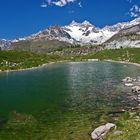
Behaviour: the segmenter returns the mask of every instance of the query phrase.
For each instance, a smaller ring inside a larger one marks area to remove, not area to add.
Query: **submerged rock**
[[[136,81],[137,80],[130,77],[126,77],[126,78],[121,81],[125,83],[123,84],[128,87],[130,87],[134,86],[134,84]]]
[[[10,114],[9,121],[12,122],[25,123],[23,124],[27,123],[28,124],[29,123],[36,122],[36,118],[35,120],[34,116],[26,114],[22,114],[15,111],[14,111]]]
[[[116,128],[116,125],[112,123],[108,123],[105,125],[100,126],[94,130],[91,134],[91,138],[94,140],[98,140],[102,139],[106,136],[109,131]]]

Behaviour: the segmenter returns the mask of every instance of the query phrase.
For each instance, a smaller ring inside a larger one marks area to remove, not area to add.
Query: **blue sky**
[[[119,22],[131,20],[139,16],[140,14],[140,0],[43,0],[0,0],[0,38],[11,39],[27,36],[31,34],[39,31],[46,28],[51,25],[64,25],[68,24],[73,20],[78,21],[76,22],[81,22],[85,20],[88,20],[93,24],[99,27],[102,27],[106,25],[111,25],[116,23]]]

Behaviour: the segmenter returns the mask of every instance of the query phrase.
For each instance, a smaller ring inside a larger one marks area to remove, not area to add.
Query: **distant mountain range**
[[[140,47],[140,17],[128,22],[118,23],[112,26],[105,26],[104,28],[100,28],[96,27],[89,22],[87,21],[81,22],[83,23],[78,23],[74,21],[73,20],[71,24],[64,26],[52,26],[44,30],[30,36],[24,38],[20,38],[13,40],[7,41],[9,40],[0,40],[0,48],[3,50],[8,49],[17,49],[33,51],[37,52],[48,51],[53,49],[60,48],[60,49],[68,46],[80,44],[81,45],[102,45],[106,48],[110,48],[131,47]]]

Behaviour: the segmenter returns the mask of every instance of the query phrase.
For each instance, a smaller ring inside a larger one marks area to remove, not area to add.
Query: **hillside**
[[[42,38],[38,39],[34,39],[28,40],[24,40],[12,43],[10,50],[26,51],[36,53],[41,53],[41,54],[53,52],[66,48],[67,48],[72,45],[69,44],[69,43],[61,41],[55,40],[50,40],[46,38]]]
[[[123,49],[113,49],[100,51],[96,53],[91,55],[89,58],[92,58],[102,60],[108,60],[123,61],[136,63],[140,63],[140,54],[139,56],[140,52],[140,48],[127,48]]]
[[[59,56],[55,55],[41,55],[29,52],[19,51],[0,51],[0,69],[1,71],[10,70],[18,70],[31,68],[40,66],[47,63],[51,62],[55,62],[64,59]]]

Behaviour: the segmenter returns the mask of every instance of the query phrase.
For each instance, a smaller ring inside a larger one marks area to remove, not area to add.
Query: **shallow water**
[[[109,110],[128,107],[135,106],[136,102],[131,100],[127,94],[129,92],[127,88],[122,85],[121,80],[127,76],[135,77],[140,76],[140,67],[132,65],[115,63],[109,62],[70,62],[72,63],[51,64],[39,69],[20,72],[0,73],[0,116],[5,118],[11,112],[15,110],[21,113],[31,114],[37,118],[41,122],[46,123],[47,133],[47,139],[51,140],[76,139],[87,139],[88,135],[93,128],[97,125],[101,119],[102,115],[106,114]]]

